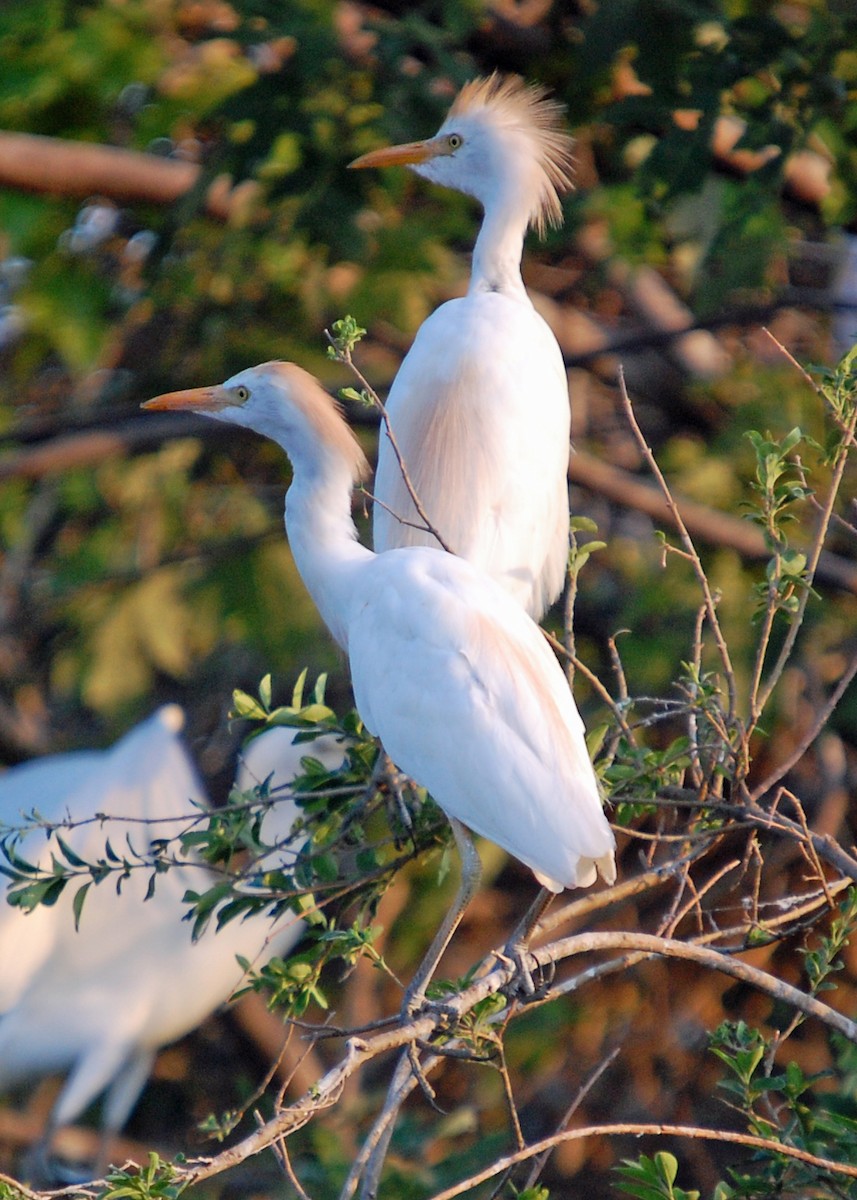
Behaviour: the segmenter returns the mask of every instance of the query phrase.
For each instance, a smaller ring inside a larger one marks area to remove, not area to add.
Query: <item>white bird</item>
[[[537,625],[495,581],[465,560],[429,547],[407,547],[376,554],[359,544],[351,514],[351,488],[367,469],[363,452],[336,405],[314,378],[293,364],[273,362],[243,371],[221,385],[173,392],[148,401],[143,407],[155,410],[188,409],[259,432],[277,442],[292,460],[293,478],[286,501],[286,526],[295,563],[329,630],[348,654],[357,709],[368,729],[379,737],[395,764],[427,789],[451,819],[465,863],[459,908],[473,893],[479,862],[460,824],[490,839],[524,862],[550,891],[593,884],[598,870],[609,882],[615,878],[614,839],[604,815],[581,721],[562,671]],[[430,954],[438,958],[456,924],[457,913],[445,925]],[[406,1003],[421,995],[424,978],[410,988]]]
[[[301,935],[303,925],[297,918],[274,930],[264,913],[227,923],[219,932],[210,927],[193,943],[183,900],[186,889],[203,890],[209,877],[197,859],[159,875],[154,892],[146,901],[149,871],[134,871],[118,891],[109,880],[88,890],[77,933],[73,924],[71,883],[53,907],[38,906],[30,915],[5,904],[0,909],[0,977],[3,981],[0,1027],[0,1092],[46,1074],[67,1073],[42,1142],[46,1148],[55,1129],[74,1120],[106,1088],[101,1121],[106,1136],[123,1127],[147,1079],[158,1049],[188,1032],[228,998],[244,977],[236,954],[256,963],[274,954],[286,955]],[[180,707],[170,704],[139,725],[109,750],[58,755],[13,768],[0,777],[0,815],[8,827],[35,808],[47,821],[91,821],[61,833],[65,842],[87,861],[103,858],[106,839],[120,855],[130,846],[143,853],[153,839],[175,837],[207,804],[205,793],[178,735],[185,721]],[[251,741],[242,755],[237,782],[243,791],[270,778],[270,787],[280,789],[298,774],[303,756],[320,758],[333,769],[341,763],[344,751],[331,736],[294,747],[294,730],[276,729]],[[271,842],[289,831],[298,809],[286,794],[267,813],[262,834]],[[54,840],[35,830],[27,834],[18,849],[21,856],[48,866],[52,850],[61,858]],[[105,821],[91,819],[100,813],[109,814]]]
[[[346,743],[335,734],[321,734],[306,742],[295,742],[296,737],[303,729],[284,726],[272,726],[248,741],[239,756],[235,785],[238,791],[245,792],[268,782],[271,797],[277,797],[301,772],[301,763],[304,758],[316,759],[330,772],[338,770],[345,763]],[[284,831],[290,830],[296,811],[290,801],[287,808],[289,816]],[[266,821],[264,832],[269,839],[273,830]],[[283,826],[282,815],[277,822],[277,829]]]
[[[485,213],[474,251],[468,294],[443,304],[423,323],[390,389],[386,404],[392,430],[421,506],[448,548],[491,574],[538,620],[562,590],[568,560],[569,518],[567,473],[570,448],[570,413],[567,379],[557,340],[527,297],[520,270],[523,239],[529,224],[540,232],[563,219],[557,190],[570,187],[572,139],[560,129],[561,105],[545,97],[545,89],[495,74],[464,86],[437,134],[428,140],[374,151],[349,164],[355,169],[405,163],[424,178],[476,197]],[[438,545],[422,526],[388,437],[381,436],[374,488],[374,545],[377,552],[409,544]]]

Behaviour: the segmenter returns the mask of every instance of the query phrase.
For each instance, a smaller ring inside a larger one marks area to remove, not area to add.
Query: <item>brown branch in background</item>
[[[89,430],[51,437],[35,445],[8,451],[0,456],[0,482],[12,479],[39,479],[52,474],[96,465],[110,458],[157,448],[164,441],[174,441],[176,437],[208,435],[203,417],[175,413],[171,431],[167,421],[153,414],[144,420],[129,419],[108,429]],[[216,436],[221,431],[210,421]],[[176,422],[183,422],[177,430]]]
[[[604,223],[589,222],[576,236],[576,247],[590,263],[604,271],[611,284],[619,290],[634,310],[657,331],[673,333],[677,336],[670,344],[670,353],[690,375],[708,378],[720,376],[729,369],[731,358],[711,332],[694,327],[694,315],[658,272],[648,265],[633,265],[615,253]]]
[[[571,456],[569,474],[573,482],[614,502],[647,515],[657,522],[676,528],[675,519],[659,489],[626,471],[608,464],[584,452],[576,452]],[[676,496],[676,507],[690,535],[709,544],[732,549],[749,561],[766,561],[769,555],[762,530],[741,519],[686,498]],[[857,565],[842,557],[828,552],[821,553],[816,574],[818,580],[857,594]]]
[[[188,436],[225,439],[230,430],[223,430],[205,418],[176,413],[171,423],[152,415],[144,421],[128,420],[108,430],[90,430],[58,436],[36,445],[0,454],[0,482],[13,478],[38,479],[52,473],[95,465],[109,457],[152,449],[165,440]],[[674,516],[658,488],[631,473],[578,450],[570,458],[569,475],[572,483],[675,529]],[[690,535],[707,544],[732,549],[748,561],[766,561],[769,556],[762,531],[746,521],[687,498],[676,497],[676,507]],[[857,595],[857,564],[830,552],[821,552],[816,573],[816,580]],[[178,420],[185,422],[181,428],[175,427]]]
[[[85,198],[97,194],[120,203],[138,202],[162,205],[176,203],[199,183],[201,168],[195,164],[111,146],[71,141],[37,135],[0,131],[0,186],[67,197]],[[205,194],[204,209],[212,217],[226,221],[237,209],[245,207],[260,194],[256,181],[246,181],[234,186],[230,177],[223,175],[214,180]]]

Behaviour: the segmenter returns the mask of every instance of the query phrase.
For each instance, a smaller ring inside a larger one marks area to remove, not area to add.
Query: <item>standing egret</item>
[[[351,514],[351,491],[368,464],[335,403],[312,376],[293,364],[273,362],[240,372],[221,385],[174,392],[151,399],[143,407],[154,410],[188,409],[259,432],[277,442],[292,460],[293,478],[286,501],[286,526],[295,564],[331,633],[348,654],[356,703],[366,727],[379,737],[394,762],[431,793],[450,818],[463,859],[462,885],[456,902],[405,997],[408,1008],[417,1001],[479,880],[478,858],[464,826],[496,842],[529,866],[543,885],[554,892],[595,882],[597,870],[610,882],[615,878],[614,839],[603,810],[579,715],[561,669],[536,624],[501,586],[466,560],[429,547],[405,547],[377,554],[359,545]]]
[[[540,232],[563,218],[557,190],[571,186],[572,140],[560,127],[561,105],[545,97],[545,89],[495,74],[466,84],[437,134],[428,140],[373,151],[349,164],[356,169],[405,163],[424,178],[476,197],[485,216],[474,249],[468,294],[443,304],[423,323],[390,389],[386,406],[394,435],[422,509],[449,548],[492,575],[538,620],[562,590],[568,559],[569,517],[567,472],[570,447],[570,414],[567,379],[558,342],[527,296],[520,273],[523,238],[530,224]],[[419,518],[388,437],[381,436],[374,490],[374,544],[377,552],[406,545],[438,545]]]
[[[304,928],[298,918],[274,930],[265,913],[235,920],[192,941],[184,893],[203,890],[210,876],[199,860],[191,859],[159,876],[153,894],[146,899],[149,871],[134,870],[118,891],[108,880],[90,889],[75,932],[70,884],[53,907],[38,906],[30,915],[5,904],[0,909],[0,978],[3,982],[0,1024],[0,1091],[45,1074],[68,1073],[42,1141],[46,1149],[54,1130],[74,1120],[106,1088],[101,1121],[106,1136],[122,1128],[143,1088],[158,1049],[189,1032],[229,997],[244,976],[236,955],[255,961],[290,951]],[[185,719],[179,706],[167,705],[108,750],[58,755],[13,768],[0,777],[0,814],[8,827],[34,808],[49,822],[90,822],[62,831],[63,840],[83,859],[103,858],[106,839],[120,855],[128,844],[143,852],[152,839],[176,836],[207,804],[205,793],[178,735]],[[295,730],[275,729],[251,741],[243,753],[236,782],[243,791],[270,778],[272,794],[299,774],[301,757],[319,757],[333,770],[342,760],[344,751],[330,736],[308,744],[292,745]],[[271,842],[290,829],[298,809],[288,794],[273,804],[263,823],[263,836]],[[27,833],[17,853],[48,866],[52,851],[62,857],[53,840],[37,829]]]

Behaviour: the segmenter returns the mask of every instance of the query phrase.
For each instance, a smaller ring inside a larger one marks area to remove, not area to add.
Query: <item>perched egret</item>
[[[72,883],[53,907],[38,906],[30,915],[6,904],[0,905],[0,1091],[45,1074],[67,1073],[43,1142],[46,1147],[54,1130],[74,1120],[105,1089],[102,1115],[105,1135],[121,1129],[145,1084],[158,1048],[187,1033],[229,997],[244,975],[235,955],[258,962],[274,953],[286,954],[301,935],[302,923],[296,920],[272,931],[270,919],[262,913],[207,931],[193,943],[183,898],[186,889],[203,890],[209,877],[202,863],[191,859],[159,876],[153,894],[145,900],[149,871],[132,871],[119,890],[108,881],[89,889],[76,932],[72,912]],[[168,838],[180,832],[208,801],[179,736],[184,720],[180,707],[169,704],[135,728],[108,751],[58,755],[13,768],[0,777],[0,816],[8,827],[35,808],[47,822],[90,821],[63,831],[63,840],[85,859],[103,858],[108,837],[115,852],[145,851],[153,838]],[[306,755],[321,758],[333,769],[343,760],[343,750],[329,736],[309,744],[292,745],[295,730],[273,729],[250,742],[243,753],[236,783],[245,790],[270,778],[272,792],[291,782]],[[298,812],[290,796],[278,793],[262,829],[269,842],[286,834]],[[18,850],[22,857],[47,865],[57,846],[38,829],[28,832]]]
[[[478,860],[462,825],[487,837],[523,861],[550,891],[593,884],[598,870],[610,882],[615,876],[613,835],[604,816],[580,718],[561,669],[536,624],[501,586],[466,560],[429,547],[405,547],[377,554],[359,545],[351,514],[351,490],[366,468],[365,456],[334,402],[312,376],[293,364],[272,362],[240,372],[221,385],[173,392],[148,401],[143,407],[155,410],[187,409],[254,430],[276,441],[292,459],[293,477],[286,501],[286,527],[297,568],[332,634],[348,654],[357,707],[368,730],[378,735],[395,764],[428,790],[451,819],[465,866],[457,905],[443,927],[406,1002],[417,999],[478,880]]]
[[[394,436],[416,493],[429,520],[451,550],[490,573],[538,620],[562,590],[568,558],[569,516],[567,474],[570,445],[570,411],[566,373],[557,341],[526,295],[520,269],[523,239],[529,224],[540,232],[563,217],[557,191],[570,186],[572,139],[560,129],[561,105],[545,97],[544,89],[496,74],[466,84],[437,134],[428,140],[374,151],[349,164],[356,169],[404,163],[429,180],[474,196],[483,206],[484,218],[474,249],[468,294],[443,304],[424,322],[391,387],[386,406]],[[388,437],[381,436],[374,490],[374,544],[377,552],[406,545],[438,545],[433,536],[424,531]]]

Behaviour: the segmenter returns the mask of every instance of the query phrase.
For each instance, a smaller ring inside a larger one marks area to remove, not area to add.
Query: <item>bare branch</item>
[[[519,1163],[546,1152],[563,1143],[588,1138],[622,1136],[621,1135],[695,1138],[740,1145],[755,1149],[761,1149],[851,1178],[857,1178],[857,1166],[820,1157],[795,1147],[774,1140],[737,1132],[682,1125],[634,1123],[592,1125],[579,1129],[567,1130],[532,1144],[525,1149],[497,1160],[488,1167],[452,1187],[435,1194],[430,1200],[452,1200]]]
[[[691,562],[704,599],[708,621],[717,646],[725,677],[729,696],[729,712],[732,717],[736,716],[737,701],[735,675],[730,654],[717,617],[716,606],[706,575],[692,540],[664,477],[636,419],[624,379],[624,374],[620,368],[619,380],[621,397],[626,416],[640,448],[659,485],[688,557]]]

